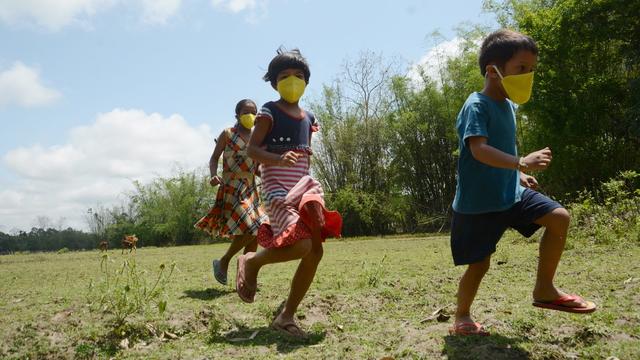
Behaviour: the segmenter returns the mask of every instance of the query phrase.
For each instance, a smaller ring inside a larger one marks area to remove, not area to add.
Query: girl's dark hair
[[[253,104],[256,108],[257,110],[257,106],[256,104],[253,100],[249,99],[242,99],[244,100],[240,100],[236,105],[235,109],[235,113],[236,115],[240,115],[240,112],[245,105],[251,103],[249,104]]]
[[[269,64],[267,72],[263,77],[263,81],[270,82],[275,89],[278,74],[282,71],[288,69],[299,69],[304,72],[305,82],[308,84],[310,76],[309,66],[306,59],[302,55],[299,49],[286,50],[285,48],[281,47],[277,51],[277,55],[273,58]]]
[[[538,49],[534,40],[530,37],[514,31],[506,29],[500,29],[488,35],[484,40],[480,48],[479,59],[480,72],[484,76],[486,72],[486,66],[491,63],[495,63],[499,67],[503,67],[505,63],[511,59],[519,50],[527,50],[536,55],[538,54]]]

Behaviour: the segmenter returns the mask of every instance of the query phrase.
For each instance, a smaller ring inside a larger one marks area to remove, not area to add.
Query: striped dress
[[[325,224],[321,232],[322,239],[329,237],[340,237],[343,220],[337,211],[330,211],[325,208],[322,186],[310,176],[310,160],[311,150],[309,146],[311,132],[317,130],[317,125],[314,118],[306,123],[301,119],[292,118],[280,110],[276,109],[274,103],[268,103],[261,110],[256,121],[261,121],[260,118],[268,118],[272,123],[272,130],[265,138],[266,147],[268,151],[279,153],[289,150],[295,151],[302,155],[293,167],[286,167],[261,164],[261,171],[262,188],[261,193],[269,219],[269,223],[263,223],[258,230],[258,243],[265,248],[277,248],[291,245],[302,239],[312,238],[310,227],[314,222],[306,212],[305,205],[310,202],[316,202],[321,206]],[[286,124],[293,121],[295,127],[289,136]],[[296,134],[302,134],[307,137],[307,142],[301,141],[296,141]]]
[[[267,218],[260,204],[255,177],[257,165],[246,153],[247,145],[235,128],[226,129],[226,143],[223,154],[223,165],[222,182],[217,191],[215,204],[208,213],[195,224],[196,227],[214,236],[226,237],[246,234],[257,235],[258,229],[262,223],[267,222]]]

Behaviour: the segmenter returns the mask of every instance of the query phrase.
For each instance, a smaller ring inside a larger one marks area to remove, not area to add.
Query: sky
[[[344,63],[365,51],[374,51],[389,59],[398,59],[407,72],[416,64],[431,64],[436,53],[454,53],[457,42],[455,28],[465,22],[497,28],[495,17],[482,12],[482,0],[425,1],[421,0],[91,0],[0,0],[0,231],[11,233],[38,225],[37,217],[46,217],[56,226],[86,229],[84,218],[88,207],[119,205],[133,188],[133,180],[145,182],[159,176],[167,176],[179,169],[189,170],[206,166],[214,145],[214,139],[222,129],[234,123],[234,106],[239,99],[250,98],[260,104],[277,99],[277,93],[261,78],[278,47],[299,48],[310,64],[311,78],[302,103],[319,97],[323,84],[330,84],[339,77]],[[442,35],[437,42],[430,36],[435,30]]]

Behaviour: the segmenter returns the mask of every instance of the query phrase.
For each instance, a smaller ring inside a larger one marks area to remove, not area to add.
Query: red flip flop
[[[577,295],[564,295],[553,301],[534,301],[531,305],[538,307],[548,309],[573,313],[590,313],[596,311],[596,304],[590,301],[586,301]],[[576,302],[582,304],[579,306],[571,306],[567,304],[572,302]]]
[[[469,335],[488,336],[491,334],[487,331],[484,328],[480,323],[476,322],[462,322],[456,324],[451,328],[449,328],[449,334],[452,335],[471,336]]]

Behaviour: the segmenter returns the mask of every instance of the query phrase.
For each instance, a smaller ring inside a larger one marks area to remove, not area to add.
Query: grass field
[[[135,257],[138,266],[154,270],[162,263],[176,262],[177,268],[167,287],[168,307],[164,314],[140,315],[131,317],[125,330],[115,335],[111,315],[89,309],[86,297],[89,281],[100,277],[100,255],[98,251],[0,256],[0,358],[68,358],[221,359],[229,358],[320,359],[442,358],[457,359],[605,359],[611,356],[621,359],[640,359],[640,247],[634,245],[618,246],[574,246],[566,251],[557,276],[558,285],[596,302],[600,308],[592,315],[576,315],[542,310],[531,306],[531,292],[537,255],[537,243],[527,243],[511,234],[502,241],[478,295],[474,310],[476,316],[493,334],[486,338],[464,338],[449,336],[447,315],[453,312],[457,280],[464,269],[452,265],[447,236],[403,238],[397,237],[329,241],[315,280],[298,313],[302,325],[311,335],[307,341],[298,341],[283,336],[267,328],[273,313],[286,295],[295,263],[265,267],[260,274],[260,287],[254,305],[240,302],[232,287],[223,287],[213,281],[210,268],[211,259],[222,254],[228,244],[167,248],[140,248]],[[115,264],[122,263],[124,256],[115,250],[108,252]],[[229,278],[236,276],[234,261]]]

